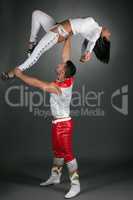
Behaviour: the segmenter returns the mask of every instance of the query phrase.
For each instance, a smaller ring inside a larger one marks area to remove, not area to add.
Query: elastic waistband
[[[60,26],[59,24],[58,29],[59,34],[65,38],[68,37],[69,33],[68,33],[61,24]]]
[[[71,18],[67,19],[69,20],[71,26],[72,32],[75,36],[75,31],[73,26],[72,19]]]
[[[56,124],[56,123],[60,122],[67,121],[71,120],[71,117],[66,117],[68,118],[63,118],[52,120],[52,123]]]

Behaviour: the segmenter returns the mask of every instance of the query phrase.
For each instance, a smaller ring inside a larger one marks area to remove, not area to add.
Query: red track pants
[[[65,162],[69,162],[74,159],[74,157],[72,147],[72,141],[73,125],[73,120],[71,119],[67,121],[58,122],[56,123],[52,123],[52,148],[54,156],[55,157],[60,158],[64,158],[64,159]]]

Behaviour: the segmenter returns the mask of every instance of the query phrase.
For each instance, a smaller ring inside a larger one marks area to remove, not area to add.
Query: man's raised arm
[[[62,51],[62,62],[65,63],[69,60],[70,60],[71,46],[71,37],[73,36],[70,36],[65,40],[64,45]]]
[[[17,77],[27,84],[31,86],[36,87],[50,93],[54,93],[58,95],[61,94],[61,89],[57,86],[56,85],[56,84],[52,82],[50,83],[42,81],[34,77],[29,76],[25,74],[20,70],[17,68],[15,68],[14,73],[16,76]]]

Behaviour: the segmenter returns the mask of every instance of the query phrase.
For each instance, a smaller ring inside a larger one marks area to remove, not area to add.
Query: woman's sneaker
[[[5,81],[9,80],[10,79],[14,79],[15,77],[15,75],[11,74],[10,74],[7,72],[2,72],[1,75],[0,75],[2,80]]]

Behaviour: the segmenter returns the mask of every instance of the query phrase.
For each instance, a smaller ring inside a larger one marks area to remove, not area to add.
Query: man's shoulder
[[[59,87],[64,88],[66,88],[71,87],[74,83],[75,77],[69,77],[71,78],[66,78],[65,80],[61,82],[57,80],[53,82]]]

